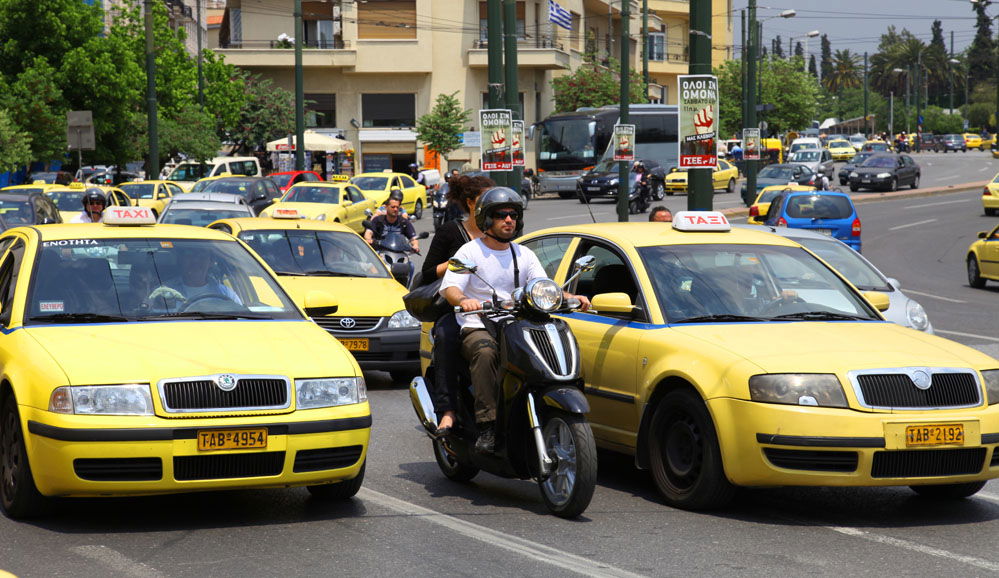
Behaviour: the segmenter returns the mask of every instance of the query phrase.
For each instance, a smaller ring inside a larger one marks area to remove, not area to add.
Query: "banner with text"
[[[635,124],[616,124],[614,127],[614,152],[613,161],[635,161],[634,150]]]
[[[508,109],[485,109],[480,111],[482,171],[512,171],[511,137],[512,129],[512,112]]]
[[[761,131],[757,128],[745,128],[743,131],[743,160],[760,160],[761,156]]]
[[[525,157],[523,141],[524,137],[525,125],[523,120],[512,120],[511,140],[512,166],[525,166]]]
[[[716,122],[719,98],[717,77],[710,75],[683,75],[678,77],[679,89],[679,113],[680,117],[679,128],[679,168],[714,168],[717,164],[717,126]]]

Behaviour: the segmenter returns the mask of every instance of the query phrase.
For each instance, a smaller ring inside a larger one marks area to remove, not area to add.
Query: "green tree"
[[[271,80],[261,78],[257,75],[245,77],[244,84],[245,104],[241,110],[238,121],[227,131],[228,137],[234,144],[234,154],[245,153],[264,148],[267,142],[293,133],[295,129],[294,110],[294,95],[288,91],[274,86]]]
[[[820,89],[817,81],[812,75],[803,71],[801,58],[789,60],[767,60],[762,63],[759,72],[762,83],[762,93],[758,99],[758,103],[774,105],[774,109],[760,115],[760,120],[767,120],[770,132],[782,132],[808,126],[818,112],[818,100]],[[715,70],[719,80],[719,101],[721,134],[727,135],[743,129],[743,122],[741,116],[741,62],[736,60],[728,60]]]
[[[832,55],[831,44],[826,34],[821,35],[820,67],[821,78],[824,80],[832,71]]]
[[[31,137],[25,133],[19,131],[11,119],[9,113],[4,109],[0,108],[0,172],[5,172],[15,170],[28,164],[31,160]]]
[[[164,158],[176,156],[182,153],[193,159],[205,160],[214,157],[221,148],[222,144],[215,131],[215,120],[210,114],[202,110],[196,104],[191,103],[178,112],[168,116],[160,115],[159,124],[160,150]],[[142,143],[148,143],[148,139],[143,139]],[[148,155],[148,149],[143,152]]]
[[[58,73],[44,57],[38,56],[24,69],[0,96],[0,108],[7,108],[12,122],[23,129],[30,129],[32,135],[31,146],[31,158],[39,160],[58,159],[66,152],[66,115],[67,107],[58,84]]]
[[[619,64],[611,58],[607,67],[590,62],[585,62],[573,73],[555,78],[551,82],[554,92],[555,112],[564,112],[573,111],[581,107],[597,107],[619,103],[620,91],[620,83]],[[648,102],[644,80],[639,72],[634,70],[630,72],[629,87],[629,101],[633,104]]]
[[[986,2],[979,2],[972,5],[972,8],[976,14],[976,34],[968,51],[968,64],[973,86],[983,81],[992,79],[995,73],[994,55],[996,50],[991,31],[991,20],[986,11]]]
[[[14,78],[23,71],[26,63],[30,64],[39,56],[43,57],[56,68],[60,69],[64,55],[103,33],[103,12],[98,1],[90,5],[79,0],[0,0],[0,71],[9,78]]]
[[[832,70],[828,76],[823,77],[822,82],[824,87],[832,93],[838,93],[844,89],[857,87],[862,85],[862,72],[860,62],[860,56],[852,53],[848,49],[836,51],[832,61]]]
[[[204,99],[205,110],[215,119],[215,132],[220,139],[228,139],[229,133],[234,130],[241,117],[242,110],[247,106],[249,95],[245,85],[248,73],[224,62],[224,58],[207,49],[203,54]]]
[[[431,150],[447,159],[447,155],[461,146],[460,135],[469,119],[471,111],[462,107],[456,92],[449,94],[439,94],[431,111],[416,120],[416,132],[418,140],[422,142]]]

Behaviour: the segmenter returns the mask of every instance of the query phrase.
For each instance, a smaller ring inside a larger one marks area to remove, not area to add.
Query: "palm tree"
[[[860,56],[855,54],[851,53],[849,49],[835,51],[832,60],[832,70],[828,77],[821,80],[826,89],[833,93],[838,93],[843,89],[856,87],[861,85],[862,81],[862,72],[860,69]]]

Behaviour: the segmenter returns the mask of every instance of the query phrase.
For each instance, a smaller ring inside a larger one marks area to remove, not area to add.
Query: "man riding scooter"
[[[371,220],[369,228],[365,231],[364,238],[370,244],[376,245],[382,239],[390,233],[400,233],[409,240],[414,252],[419,252],[419,241],[412,223],[401,214],[402,196],[393,191],[385,205],[386,213],[375,217]]]

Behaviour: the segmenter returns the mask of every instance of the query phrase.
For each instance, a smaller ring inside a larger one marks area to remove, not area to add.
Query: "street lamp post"
[[[808,39],[810,38],[820,36],[820,30],[813,30],[803,35],[790,37],[790,43],[793,47],[793,41],[797,39],[804,39],[803,68],[804,73],[808,71],[807,65],[808,63]],[[788,59],[789,61],[792,57],[793,50],[789,50]]]

